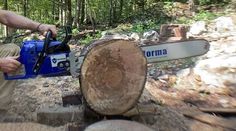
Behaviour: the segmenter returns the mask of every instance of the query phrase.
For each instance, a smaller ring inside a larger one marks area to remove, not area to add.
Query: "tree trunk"
[[[119,115],[125,112],[134,107],[143,91],[146,78],[147,65],[146,60],[142,52],[135,42],[128,41],[124,40],[100,40],[93,43],[93,48],[89,49],[89,52],[87,53],[81,68],[81,90],[89,106],[95,111],[100,114],[107,115]]]
[[[41,20],[42,18],[42,10],[39,10],[39,14]]]
[[[119,18],[121,19],[122,18],[123,10],[123,5],[124,1],[122,0],[120,0],[120,5]]]
[[[112,14],[113,18],[113,23],[117,22],[117,14],[116,10],[117,6],[117,1],[115,1],[114,0],[113,5],[112,9],[113,7],[112,11],[113,15]]]
[[[80,23],[83,24],[84,23],[85,15],[85,0],[81,0],[81,16]]]
[[[57,2],[57,5],[54,6],[56,6],[55,9],[56,9],[55,16],[55,20],[58,21],[60,20],[60,6]],[[55,1],[54,3],[56,4]],[[60,2],[60,1],[59,0],[59,2]]]
[[[25,0],[23,2],[23,14],[26,18],[27,16],[27,6],[28,2],[29,1]]]
[[[112,26],[113,24],[113,0],[110,0],[109,14],[109,26]]]
[[[88,12],[87,12],[93,28],[93,33],[95,34],[96,27],[95,26],[95,20],[92,15],[92,11],[91,7],[90,2],[89,0],[86,1],[87,6]]]
[[[63,8],[63,18],[64,22],[63,20],[63,25],[66,25],[67,23],[67,18],[68,12],[67,14],[68,6],[67,0],[63,0],[64,5]]]
[[[4,8],[2,9],[7,10],[8,10],[8,0],[4,0]]]
[[[54,21],[56,17],[54,16],[56,16],[55,9],[56,11],[55,6],[55,1],[52,1],[52,18]]]
[[[191,11],[191,15],[194,16],[196,11],[196,4],[195,6],[196,1],[195,3],[196,0],[188,0],[189,10],[190,13]]]
[[[60,0],[60,14],[59,12],[60,18],[59,16],[61,25],[65,25],[66,23],[67,12],[66,14],[67,6],[68,6],[66,0]]]
[[[64,21],[63,12],[64,14],[63,4],[63,0],[60,0],[61,5],[60,6],[60,21],[63,26]]]
[[[78,29],[80,26],[80,11],[81,7],[80,9],[81,5],[81,0],[77,0],[76,3],[76,16],[75,21],[75,25]]]
[[[67,20],[66,24],[70,26],[72,26],[73,19],[72,16],[72,12],[71,5],[72,7],[71,2],[71,0],[66,0],[67,6],[66,12],[67,16],[66,14],[67,18]]]
[[[7,10],[8,10],[8,0],[4,0],[4,8],[2,9]],[[4,26],[4,30],[5,32],[4,33],[6,37],[10,36],[8,34],[8,27],[6,26]]]

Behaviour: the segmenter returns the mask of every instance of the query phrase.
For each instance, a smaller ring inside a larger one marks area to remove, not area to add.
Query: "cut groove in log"
[[[100,114],[107,115],[118,115],[123,113],[127,111],[135,105],[143,91],[146,79],[147,63],[142,51],[135,42],[123,40],[103,40],[95,42],[95,43],[93,48],[89,50],[85,57],[84,61],[81,68],[81,90],[86,101],[91,108],[95,111]]]

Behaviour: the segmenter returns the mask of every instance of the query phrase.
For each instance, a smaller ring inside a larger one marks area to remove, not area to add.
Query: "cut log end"
[[[147,65],[146,60],[141,50],[136,43],[130,41],[122,40],[110,40],[106,41],[96,42],[96,46],[91,49],[87,54],[83,63],[81,70],[81,89],[84,96],[87,102],[92,109],[101,114],[108,115],[116,115],[121,114],[125,112],[134,106],[139,98],[143,90],[146,78]]]

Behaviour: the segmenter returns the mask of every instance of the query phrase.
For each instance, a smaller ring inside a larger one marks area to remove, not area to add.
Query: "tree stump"
[[[123,113],[134,107],[142,93],[145,84],[147,67],[146,59],[143,53],[136,43],[131,41],[123,40],[100,40],[93,43],[93,47],[87,52],[83,63],[81,69],[81,75],[80,80],[81,86],[81,90],[86,101],[91,108],[96,112],[103,115],[118,115]]]

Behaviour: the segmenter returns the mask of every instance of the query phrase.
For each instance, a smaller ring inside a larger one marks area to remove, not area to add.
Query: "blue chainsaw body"
[[[35,40],[27,41],[23,41],[20,53],[19,61],[22,65],[21,70],[20,68],[20,73],[10,74],[4,74],[6,80],[24,79],[33,78],[37,77],[39,75],[43,77],[50,77],[61,76],[70,75],[70,59],[69,61],[70,48],[67,44],[71,37],[67,35],[66,39],[62,42],[54,40],[51,39],[52,33],[48,32],[45,40],[44,41],[40,40]]]
[[[48,54],[44,60],[41,66],[41,68],[37,74],[33,71],[33,66],[34,68],[37,59],[40,52],[42,52],[44,42],[42,41],[27,41],[22,44],[24,44],[21,50],[20,55],[20,62],[25,66],[25,70],[26,74],[25,73],[24,79],[29,78],[33,78],[39,75],[47,77],[54,76],[59,76],[67,74],[68,71],[67,70],[69,66],[69,61],[67,61],[67,57],[69,57],[69,52],[70,51],[61,53],[63,52],[58,53]],[[61,44],[61,42],[57,41],[53,41],[52,43],[51,41],[49,48]],[[57,64],[57,66],[53,66],[53,64]],[[54,58],[57,56],[58,56],[58,58]]]

